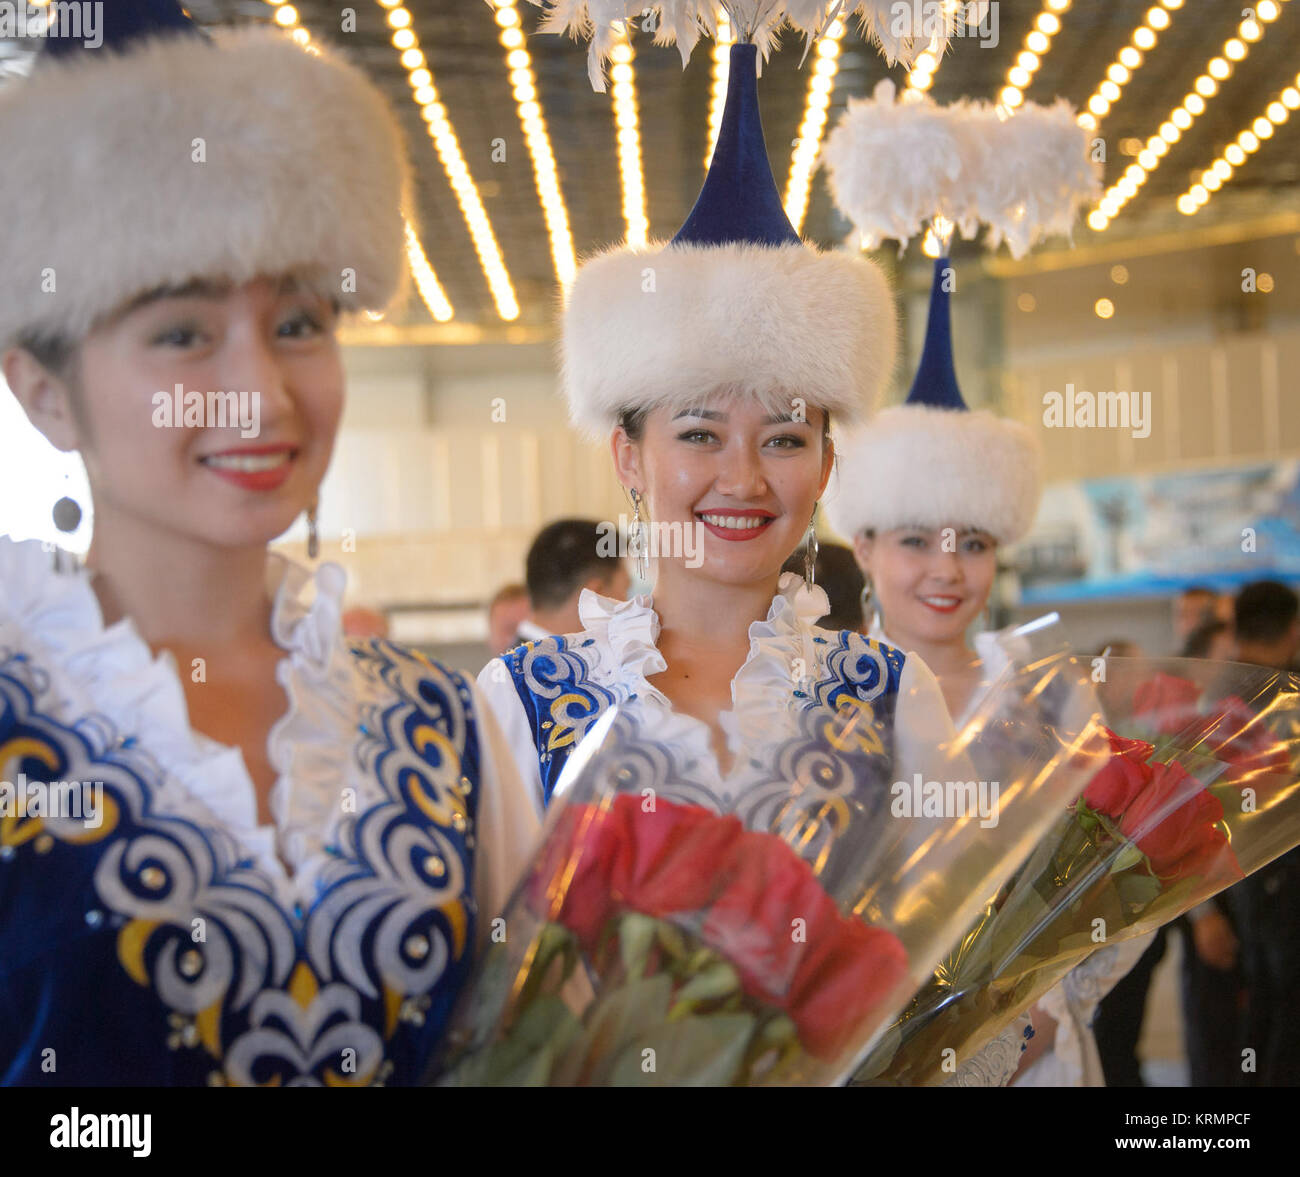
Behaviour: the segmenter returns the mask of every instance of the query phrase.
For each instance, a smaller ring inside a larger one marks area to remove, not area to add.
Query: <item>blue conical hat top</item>
[[[952,349],[949,293],[944,287],[944,274],[951,264],[947,257],[939,257],[935,262],[926,333],[920,362],[905,404],[955,410],[968,410],[957,383]]]
[[[731,46],[727,96],[715,149],[703,187],[688,218],[672,240],[672,244],[707,245],[750,243],[769,245],[803,245],[785,212],[766,151],[757,96],[757,48],[754,44],[740,43]]]
[[[94,51],[129,49],[133,42],[140,38],[177,33],[206,36],[192,21],[183,7],[174,0],[111,0],[99,5],[99,31],[102,35],[102,45],[95,47]],[[92,51],[82,37],[47,36],[43,53],[59,59],[69,58],[77,53]]]

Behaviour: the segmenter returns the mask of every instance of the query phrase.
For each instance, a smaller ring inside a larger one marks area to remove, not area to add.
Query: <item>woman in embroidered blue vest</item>
[[[338,310],[383,305],[395,290],[403,261],[402,193],[407,179],[399,131],[382,98],[358,70],[267,30],[204,35],[172,0],[119,0],[105,7],[103,50],[50,40],[31,76],[0,93],[0,190],[10,223],[0,313],[4,377],[33,422],[58,448],[82,452],[95,502],[95,532],[85,570],[56,571],[39,544],[0,540],[0,808],[0,1078],[8,1084],[359,1084],[412,1082],[424,1071],[476,949],[531,847],[536,821],[510,756],[471,682],[388,641],[344,642],[340,621],[344,573],[329,563],[312,574],[265,550],[317,496],[341,413],[343,372],[333,330]],[[247,389],[254,423],[202,415],[172,421],[165,402],[175,390]]]
[[[951,729],[936,682],[921,662],[855,633],[818,630],[814,622],[828,611],[825,593],[781,566],[813,529],[815,509],[835,462],[829,426],[862,421],[894,361],[896,324],[884,276],[865,258],[813,250],[801,241],[782,209],[763,142],[756,92],[756,48],[743,42],[731,48],[728,97],[710,170],[690,217],[670,243],[651,249],[618,248],[587,262],[570,291],[563,324],[564,385],[575,425],[610,442],[617,473],[636,507],[634,524],[658,556],[654,597],[618,602],[584,592],[580,605],[584,631],[525,644],[485,667],[479,679],[541,804],[550,800],[569,755],[596,719],[614,703],[624,703],[655,738],[678,748],[695,799],[747,817],[751,776],[769,776],[774,757],[814,704],[868,713],[875,753],[918,771]]]

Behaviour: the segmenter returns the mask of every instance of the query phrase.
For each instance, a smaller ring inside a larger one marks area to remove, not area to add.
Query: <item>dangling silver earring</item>
[[[869,577],[864,577],[864,586],[860,594],[860,598],[862,621],[868,632],[874,632],[883,633],[883,619],[878,608],[872,609],[873,587]]]
[[[809,524],[807,541],[805,547],[805,581],[810,587],[815,585],[816,561],[819,550],[819,545],[816,530],[816,505]]]
[[[643,583],[648,582],[648,562],[646,536],[646,523],[642,518],[642,496],[634,487],[630,492],[634,507],[634,515],[628,530],[629,554],[634,555],[637,579]]]
[[[319,553],[319,540],[317,526],[317,520],[318,500],[312,503],[307,510],[306,517],[308,531],[307,546],[307,555],[309,560],[316,560]]]

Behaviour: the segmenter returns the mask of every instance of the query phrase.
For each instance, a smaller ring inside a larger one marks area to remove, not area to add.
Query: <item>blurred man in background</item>
[[[1239,1046],[1255,1056],[1237,1059],[1236,1085],[1268,1087],[1300,1085],[1300,1018],[1296,1017],[1296,1001],[1300,986],[1300,847],[1276,859],[1219,897],[1226,900],[1227,913],[1220,915],[1218,933],[1225,951],[1233,947],[1239,960],[1246,996],[1244,1031]],[[1282,671],[1266,693],[1249,701],[1251,708],[1264,714],[1277,693],[1295,689],[1296,680],[1287,673],[1300,651],[1300,598],[1287,586],[1275,581],[1259,581],[1243,587],[1234,604],[1238,661]],[[1198,954],[1202,955],[1203,923],[1195,927]]]
[[[1191,634],[1203,625],[1216,620],[1230,624],[1233,618],[1234,599],[1228,594],[1221,594],[1206,586],[1196,585],[1182,590],[1174,599],[1172,612],[1173,650],[1181,656],[1203,656],[1183,654]]]
[[[600,525],[594,520],[564,519],[548,524],[535,538],[526,557],[526,583],[531,615],[519,624],[515,644],[554,635],[573,633],[583,628],[578,609],[580,595],[584,589],[618,600],[624,600],[630,586],[630,576],[621,556],[602,554]]]
[[[520,625],[529,617],[530,607],[527,589],[523,584],[511,583],[498,590],[489,604],[488,611],[489,645],[493,656],[498,656],[517,644]]]

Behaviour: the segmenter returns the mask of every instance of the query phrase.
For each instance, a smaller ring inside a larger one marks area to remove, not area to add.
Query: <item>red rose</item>
[[[742,824],[734,817],[722,818],[700,807],[677,805],[656,799],[653,809],[644,808],[640,794],[621,794],[605,805],[567,805],[552,835],[546,841],[547,850],[534,877],[534,894],[539,898],[549,888],[544,900],[553,917],[568,926],[588,948],[594,944],[609,916],[623,906],[655,917],[707,907],[717,885],[713,869],[703,865],[727,860],[730,844],[743,834]]]
[[[1175,735],[1195,724],[1198,718],[1197,703],[1201,693],[1196,684],[1176,676],[1158,672],[1153,678],[1138,685],[1133,696],[1133,717],[1136,721],[1162,735]]]
[[[822,937],[810,944],[797,972],[787,1010],[799,1029],[800,1038],[812,1055],[832,1059],[851,1042],[860,1027],[881,1002],[885,1001],[907,977],[907,955],[899,939],[884,929],[870,926],[855,918],[839,916],[834,935]]]
[[[743,824],[735,816],[722,817],[702,807],[681,805],[656,799],[648,812],[639,794],[622,794],[615,798],[613,809],[620,846],[613,856],[609,885],[615,898],[642,913],[656,917],[706,908],[718,887],[717,866],[727,861],[735,844],[745,836]]]
[[[1284,770],[1290,765],[1285,751],[1268,728],[1262,715],[1236,696],[1228,696],[1215,704],[1212,712],[1204,717],[1199,735],[1211,753],[1231,763],[1256,760]]]
[[[1150,862],[1152,872],[1165,882],[1191,877],[1206,879],[1222,875],[1236,880],[1242,876],[1226,838],[1217,825],[1224,815],[1220,802],[1178,764],[1154,765],[1151,783],[1129,806],[1120,823],[1121,832],[1138,846]]]
[[[738,971],[746,991],[784,1009],[797,1026],[801,1043],[816,1057],[834,1058],[853,1038],[873,1009],[894,991],[906,975],[908,959],[901,943],[893,934],[841,913],[808,864],[785,843],[771,834],[747,833],[733,845],[733,857],[724,872],[725,886],[708,912],[701,933],[707,943],[721,951]]]
[[[705,918],[700,935],[724,954],[737,970],[747,991],[784,1006],[789,996],[799,962],[811,941],[832,933],[840,913],[807,864],[774,835],[748,832],[734,846],[731,858],[716,865],[720,889]]]
[[[1118,819],[1140,793],[1147,788],[1152,776],[1152,768],[1147,762],[1154,751],[1153,746],[1142,741],[1126,739],[1107,729],[1110,745],[1111,755],[1106,765],[1093,776],[1083,793],[1084,803],[1094,811]]]
[[[776,835],[745,831],[738,819],[659,800],[648,813],[639,795],[625,794],[604,805],[567,805],[553,832],[533,880],[533,894],[591,950],[611,917],[622,909],[657,917],[700,914],[700,937],[733,965],[747,993],[784,1010],[794,1021],[805,1048],[818,1057],[834,1057],[848,1044],[872,1009],[895,989],[906,975],[906,953],[894,935],[842,914],[808,865]]]

